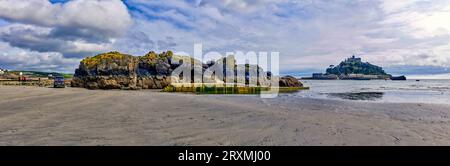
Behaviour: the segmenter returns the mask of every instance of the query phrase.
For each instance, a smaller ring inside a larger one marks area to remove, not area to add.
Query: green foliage
[[[332,68],[328,68],[326,71],[327,74],[333,74],[337,75],[346,74],[356,74],[375,75],[387,75],[387,74],[381,67],[374,65],[371,64],[367,62],[363,62],[358,59],[359,60],[357,60],[350,58],[340,63],[339,65]]]
[[[85,65],[85,66],[89,68],[94,67],[104,62],[120,61],[121,61],[127,58],[133,58],[133,56],[121,53],[116,51],[112,51],[107,53],[99,54],[93,57],[88,57],[82,60],[81,63]]]
[[[196,60],[188,56],[178,56],[174,55],[172,51],[163,52],[159,54],[153,51],[151,51],[145,55],[143,56],[133,57],[135,56],[119,53],[121,52],[113,51],[111,52],[110,52],[99,54],[93,57],[88,57],[82,60],[81,63],[88,68],[93,68],[103,63],[108,62],[106,63],[115,62],[119,64],[119,65],[123,64],[122,65],[127,63],[127,62],[123,60],[128,59],[137,58],[142,62],[143,62],[147,63],[152,66],[155,66],[160,60],[165,61],[168,59],[175,58],[180,58],[182,59],[191,58],[192,62],[194,60]]]
[[[173,56],[173,52],[171,51],[167,51],[166,54],[166,56],[170,58],[171,57]]]
[[[70,74],[62,73],[64,74],[60,74],[66,79],[68,79],[73,78],[74,74]]]
[[[159,56],[159,55],[152,51],[150,52],[145,55],[139,58],[142,60],[156,60]]]
[[[159,62],[157,61],[161,60],[165,61],[164,60],[172,58],[174,56],[172,51],[163,52],[159,54],[155,53],[154,51],[150,51],[150,52],[143,56],[140,56],[139,59],[141,61],[143,61],[147,63],[152,66],[154,66]]]
[[[171,58],[173,56],[173,52],[171,51],[163,52],[159,54],[158,54],[153,51],[151,51],[145,55],[139,58],[142,60],[155,60],[160,59]]]

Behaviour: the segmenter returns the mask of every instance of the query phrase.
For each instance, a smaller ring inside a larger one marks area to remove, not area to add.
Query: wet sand
[[[0,86],[0,145],[450,145],[450,105],[399,103],[383,103],[292,98],[287,95],[283,95],[276,99],[262,99],[256,96],[194,95],[192,94],[166,93],[150,90],[137,91],[101,90],[89,90],[77,88],[54,89],[50,88],[5,86]]]

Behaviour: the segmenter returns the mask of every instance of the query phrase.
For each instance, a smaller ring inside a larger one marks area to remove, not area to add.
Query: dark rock
[[[140,57],[135,57],[130,55],[122,54],[118,52],[110,52],[91,57],[85,58],[80,64],[78,69],[76,69],[74,77],[71,84],[74,87],[82,87],[90,89],[126,89],[131,90],[161,88],[170,84],[168,81],[172,80],[165,77],[169,77],[173,69],[169,63],[169,59],[173,55],[170,53],[164,53],[158,54],[151,52],[144,56]],[[161,76],[161,78],[156,78],[156,75]]]
[[[292,76],[283,76],[285,77],[281,77],[279,81],[279,86],[282,87],[303,87],[303,84],[296,78]]]
[[[407,80],[405,76],[401,76],[395,77],[396,76],[391,76],[390,79],[393,80],[398,81],[399,80],[401,81],[404,80],[402,81]]]

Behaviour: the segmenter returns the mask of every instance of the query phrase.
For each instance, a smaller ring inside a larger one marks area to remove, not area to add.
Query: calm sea
[[[320,98],[343,100],[365,101],[378,102],[388,102],[411,103],[427,103],[450,104],[450,80],[423,80],[417,81],[415,80],[399,81],[372,80],[368,81],[346,80],[301,80],[301,82],[310,87],[310,90],[302,91],[288,95],[295,97]]]

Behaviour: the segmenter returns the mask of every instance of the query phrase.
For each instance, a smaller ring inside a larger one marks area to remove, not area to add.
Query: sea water
[[[301,91],[287,95],[294,97],[307,98],[317,98],[326,99],[345,100],[378,102],[410,103],[427,103],[450,104],[450,80],[419,80],[421,81],[413,80],[402,81],[380,80],[300,80],[304,85],[310,87],[310,90]]]

